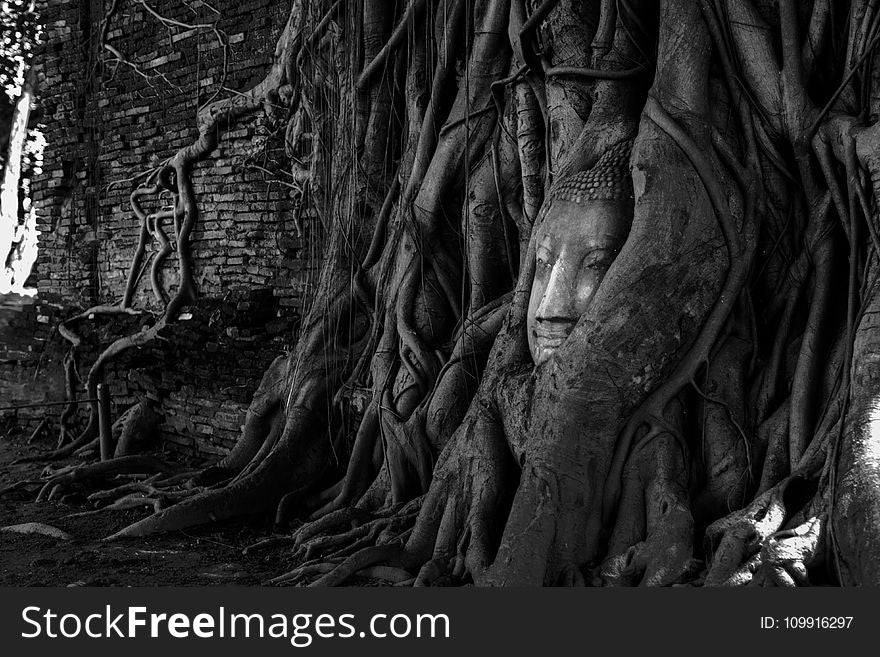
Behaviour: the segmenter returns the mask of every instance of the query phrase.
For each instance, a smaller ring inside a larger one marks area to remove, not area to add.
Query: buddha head
[[[530,351],[536,366],[546,362],[565,341],[580,318],[587,310],[609,268],[626,241],[633,217],[633,193],[628,164],[633,141],[624,141],[607,150],[592,168],[565,177],[552,187],[544,204],[536,231],[536,269],[529,303],[527,328]]]

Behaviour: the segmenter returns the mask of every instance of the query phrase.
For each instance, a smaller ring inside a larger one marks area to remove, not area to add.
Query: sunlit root
[[[707,553],[710,559],[705,586],[738,586],[750,583],[760,567],[762,550],[769,539],[782,529],[789,518],[806,506],[816,491],[816,483],[799,476],[792,476],[757,497],[750,505],[712,524],[706,531]],[[780,573],[772,571],[771,576],[782,578]],[[777,548],[771,546],[769,554],[775,554]]]
[[[812,565],[819,563],[824,560],[824,520],[818,516],[814,516],[802,524],[788,530],[783,530],[772,535],[762,545],[760,556],[760,569],[758,583],[783,587],[805,586],[810,585],[808,570]]]

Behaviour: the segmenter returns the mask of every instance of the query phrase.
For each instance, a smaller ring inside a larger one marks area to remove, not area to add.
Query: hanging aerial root
[[[424,8],[425,0],[409,0],[407,7],[389,39],[377,55],[365,68],[359,77],[357,83],[358,90],[362,92],[367,88],[371,81],[380,71],[384,70],[389,59],[396,49],[403,45],[406,39],[418,13]]]
[[[104,350],[90,369],[87,386],[90,398],[95,399],[97,386],[106,362],[129,348],[143,345],[156,338],[167,321],[175,321],[183,305],[194,300],[196,295],[190,239],[198,214],[198,207],[190,176],[193,165],[208,156],[216,147],[222,131],[230,129],[239,118],[261,108],[266,97],[283,84],[288,66],[300,44],[300,13],[295,2],[290,12],[287,23],[276,45],[273,64],[265,78],[248,92],[214,102],[224,86],[228,45],[225,35],[214,23],[187,24],[160,14],[144,1],[139,0],[147,12],[167,27],[212,31],[224,50],[223,77],[215,92],[198,111],[199,137],[149,173],[145,182],[137,187],[130,197],[132,209],[141,222],[140,237],[132,259],[123,300],[118,306],[98,306],[61,324],[58,331],[76,348],[82,340],[66,327],[70,322],[97,314],[136,314],[131,305],[142,269],[141,265],[147,240],[152,235],[161,245],[151,271],[151,285],[158,302],[165,304],[165,293],[160,280],[160,273],[163,262],[174,250],[162,226],[162,220],[174,217],[179,274],[177,291],[165,306],[164,312],[154,326],[117,340]],[[90,402],[89,424],[78,438],[61,449],[37,458],[51,460],[67,456],[90,442],[97,436],[97,401]],[[175,197],[174,209],[148,215],[141,205],[140,197],[169,190]],[[115,2],[101,26],[101,44],[122,61],[120,54],[107,45],[106,36],[110,17],[117,7]]]
[[[69,402],[62,412],[59,418],[59,432],[56,449],[61,449],[67,441],[68,426],[72,419],[75,415],[78,407],[77,400],[78,399],[77,388],[80,381],[77,369],[77,349],[72,343],[65,356],[63,362],[64,375],[65,379],[65,394],[64,399]]]
[[[823,204],[811,209],[810,223],[807,236],[809,256],[815,267],[815,282],[806,325],[791,387],[791,397],[789,429],[790,468],[794,469],[804,453],[814,432],[815,412],[819,404],[817,394],[821,380],[821,369],[825,363],[822,345],[827,342],[827,332],[833,316],[830,310],[834,301],[832,273],[834,269],[834,242]]]

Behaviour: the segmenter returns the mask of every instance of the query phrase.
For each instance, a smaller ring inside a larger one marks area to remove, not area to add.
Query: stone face
[[[228,66],[224,82],[222,49],[211,30],[170,30],[139,9],[117,13],[107,34],[112,44],[140,67],[146,78],[104,53],[75,45],[94,42],[103,15],[89,12],[90,0],[60,0],[42,5],[46,39],[37,60],[41,119],[47,142],[42,175],[32,183],[40,233],[38,260],[31,278],[37,298],[0,300],[0,406],[63,399],[64,387],[62,364],[68,345],[57,333],[58,322],[94,305],[118,303],[141,228],[129,204],[133,176],[146,171],[196,138],[196,110],[222,86],[244,91],[264,75],[290,8],[288,0],[254,0],[216,5],[223,14],[218,25],[229,37]],[[190,241],[199,301],[186,310],[193,318],[167,327],[164,339],[118,357],[106,372],[117,414],[142,397],[156,401],[166,417],[160,429],[167,446],[212,457],[227,450],[240,435],[246,408],[267,364],[295,340],[299,319],[317,270],[307,259],[314,217],[301,217],[305,235],[299,238],[294,227],[294,203],[282,187],[245,166],[266,133],[265,116],[253,116],[232,128],[209,159],[195,166],[193,181],[201,211]],[[137,331],[143,318],[96,318],[77,325],[84,339],[77,369],[83,381],[99,352],[114,339]],[[187,23],[212,22],[218,17],[204,6],[197,15],[185,2],[157,0],[150,5],[168,18]],[[21,426],[34,425],[45,416],[56,429],[60,407],[0,413]],[[146,272],[141,278],[133,306],[154,313],[160,312]],[[173,253],[162,272],[166,289],[174,291],[178,261]],[[159,209],[159,201],[146,203],[148,210]],[[164,228],[171,235],[173,221],[167,220]],[[89,63],[97,55],[104,64]]]

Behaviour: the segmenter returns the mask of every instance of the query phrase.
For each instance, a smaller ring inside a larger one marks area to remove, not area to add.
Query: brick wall
[[[66,345],[51,329],[59,320],[93,305],[119,302],[140,228],[127,200],[133,188],[131,178],[147,170],[196,138],[196,109],[216,93],[223,82],[224,49],[210,29],[184,29],[164,26],[137,0],[120,0],[107,30],[107,41],[138,68],[119,63],[98,44],[101,25],[112,0],[52,0],[41,7],[46,28],[44,49],[37,58],[41,122],[48,140],[43,174],[32,184],[40,234],[38,261],[31,279],[39,296],[14,314],[20,333],[6,337],[9,353],[0,363],[0,400],[7,402],[60,399],[63,388],[59,365]],[[157,400],[165,417],[161,435],[169,445],[206,454],[223,453],[238,436],[248,402],[267,364],[293,342],[303,305],[312,290],[317,273],[308,258],[310,245],[294,227],[300,221],[308,237],[313,218],[299,218],[289,189],[248,164],[271,167],[280,145],[262,116],[255,116],[229,130],[212,156],[196,166],[193,177],[201,213],[191,239],[199,301],[184,312],[189,318],[167,328],[165,339],[125,355],[108,372],[116,413],[143,396]],[[289,9],[289,0],[211,0],[148,0],[148,5],[167,18],[192,24],[215,21],[228,38],[226,88],[243,91],[262,80]],[[94,357],[113,337],[137,328],[134,320],[95,319],[80,326],[87,338],[80,363],[83,380]],[[157,312],[147,272],[141,278],[134,306]],[[174,290],[177,262],[173,253],[163,271],[166,288]],[[49,348],[38,348],[22,337],[32,329]],[[37,377],[34,360],[43,357]],[[30,375],[32,387],[21,384]]]

